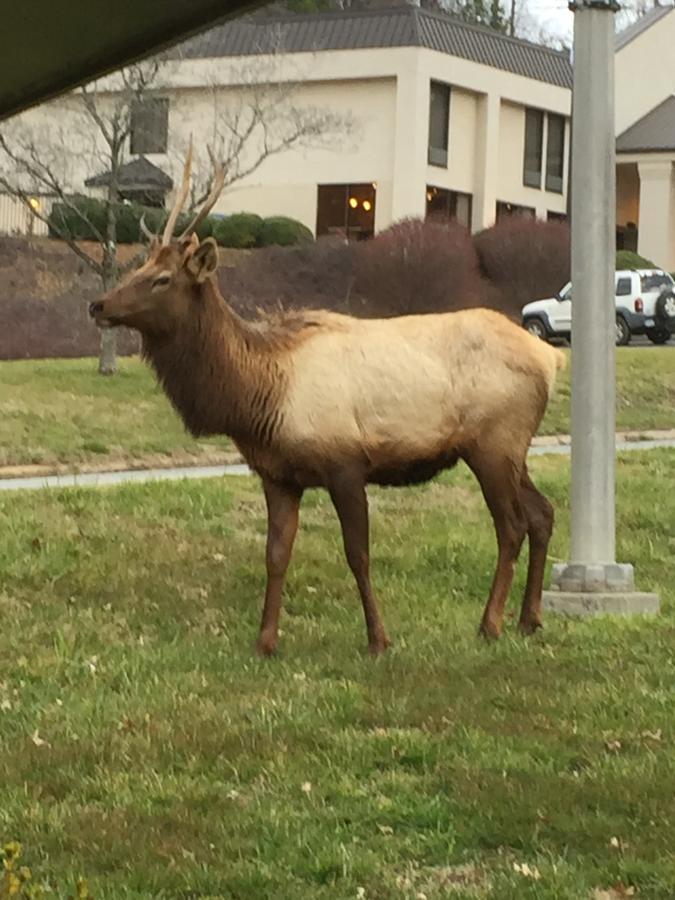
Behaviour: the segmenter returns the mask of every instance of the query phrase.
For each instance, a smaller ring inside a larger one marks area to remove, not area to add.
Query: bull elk
[[[257,651],[269,656],[277,647],[283,585],[297,529],[301,497],[308,487],[327,488],[342,527],[345,554],[362,598],[370,653],[379,654],[390,644],[370,582],[367,484],[408,485],[422,482],[463,460],[475,474],[494,522],[498,547],[496,570],[480,626],[483,636],[499,637],[517,558],[526,534],[529,539],[529,565],[519,624],[526,635],[541,627],[541,595],[547,551],[553,524],[553,508],[529,479],[526,454],[543,415],[563,354],[493,311],[481,309],[368,321],[325,311],[288,312],[254,321],[243,320],[222,297],[215,277],[219,254],[212,238],[200,242],[193,231],[215,203],[223,184],[223,170],[217,167],[211,191],[195,222],[176,240],[171,236],[189,188],[191,150],[184,166],[182,185],[161,240],[153,239],[146,262],[89,309],[98,326],[126,325],[142,333],[143,353],[188,430],[195,436],[228,435],[262,481],[268,514],[266,559],[267,581]]]

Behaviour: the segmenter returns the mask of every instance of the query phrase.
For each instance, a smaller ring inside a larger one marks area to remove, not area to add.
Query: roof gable
[[[211,58],[267,54],[276,51],[289,53],[396,47],[423,47],[536,80],[567,88],[572,86],[572,70],[568,54],[526,41],[506,36],[490,28],[468,24],[443,13],[432,12],[411,5],[391,9],[308,14],[295,16],[251,17],[225,23],[185,43],[170,55],[185,58]]]
[[[139,156],[120,167],[118,175],[118,184],[120,189],[125,190],[133,189],[138,190],[159,190],[168,191],[173,188],[173,181],[166,173],[143,156]],[[85,182],[85,187],[104,187],[109,185],[111,177],[111,172],[105,172],[88,178]]]
[[[616,148],[618,153],[637,152],[654,152],[675,150],[675,96],[670,96],[623,132],[617,139]]]

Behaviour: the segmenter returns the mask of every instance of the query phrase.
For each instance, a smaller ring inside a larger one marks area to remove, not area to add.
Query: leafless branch
[[[92,233],[99,242],[103,242],[103,236],[80,205],[74,202],[73,196],[66,192],[61,181],[48,163],[41,159],[40,153],[35,145],[31,144],[24,145],[20,150],[10,147],[4,135],[0,134],[0,148],[15,165],[18,173],[27,175],[35,187],[33,192],[49,194],[56,197],[83,222],[90,228]],[[4,176],[3,183],[7,192],[23,201],[22,195],[29,197],[30,192],[23,189],[19,182],[10,183],[8,179]]]
[[[48,216],[42,213],[31,201],[33,199],[30,192],[9,183],[4,177],[0,175],[0,187],[23,204],[32,216],[50,227],[60,239],[64,241],[73,252],[95,272],[100,276],[102,272],[102,268],[99,262],[78,245],[66,232],[59,227],[58,223],[49,220]]]

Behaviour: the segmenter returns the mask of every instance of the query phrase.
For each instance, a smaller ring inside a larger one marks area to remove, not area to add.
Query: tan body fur
[[[292,476],[304,485],[325,483],[324,469],[342,460],[362,464],[370,482],[416,481],[415,472],[422,466],[441,468],[446,457],[460,456],[474,444],[488,440],[504,442],[519,457],[536,430],[556,371],[558,352],[519,329],[498,313],[479,309],[453,313],[379,320],[359,320],[327,313],[321,317],[321,327],[280,359],[289,379],[280,405],[281,422],[273,443],[295,470]]]

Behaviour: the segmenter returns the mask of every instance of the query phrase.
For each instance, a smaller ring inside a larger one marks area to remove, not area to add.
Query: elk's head
[[[181,236],[174,240],[173,233],[179,215],[189,192],[192,149],[191,144],[184,166],[182,185],[168,219],[161,239],[152,235],[148,257],[146,262],[120,282],[112,291],[90,304],[89,313],[99,326],[112,326],[125,325],[147,334],[176,331],[191,312],[192,306],[200,294],[199,287],[216,271],[218,263],[217,245],[212,237],[200,242],[194,230],[206,217],[218,198],[223,186],[225,173],[222,166],[216,165],[211,189],[201,209]]]

